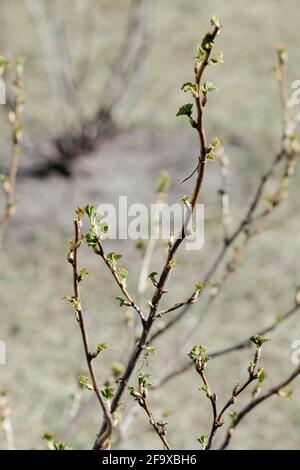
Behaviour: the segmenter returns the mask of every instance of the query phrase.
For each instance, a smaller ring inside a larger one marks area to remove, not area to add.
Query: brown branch
[[[245,416],[257,406],[269,398],[274,395],[279,395],[283,388],[290,384],[296,377],[300,375],[300,365],[298,365],[296,369],[292,372],[290,376],[282,382],[265,392],[265,393],[254,399],[239,412],[234,418],[232,422],[227,431],[226,436],[224,441],[220,447],[220,450],[223,450],[227,448],[229,444],[234,433],[235,429]]]
[[[297,303],[292,307],[284,314],[277,319],[271,324],[267,327],[259,331],[258,336],[264,336],[272,332],[278,328],[283,322],[293,316],[298,311],[300,307],[300,303]],[[152,389],[156,389],[164,385],[174,378],[191,369],[193,364],[189,361],[186,361],[186,363],[181,365],[166,373],[156,384],[152,385]],[[247,338],[232,345],[212,352],[213,353],[208,354],[209,359],[217,358],[230,353],[241,350],[246,349],[251,346],[250,336]]]
[[[205,67],[207,66],[211,51],[211,47],[204,55],[202,59],[195,68],[195,77],[196,85],[195,102],[197,110],[197,122],[196,127],[199,137],[199,142],[200,152],[198,172],[196,182],[191,199],[191,210],[187,217],[179,234],[175,240],[169,247],[167,258],[151,301],[151,307],[146,322],[144,323],[141,335],[130,355],[126,368],[113,399],[111,407],[111,414],[117,409],[128,382],[139,358],[148,341],[149,335],[156,317],[160,301],[165,291],[165,287],[167,282],[173,265],[174,257],[179,247],[185,238],[185,229],[187,224],[196,205],[202,185],[206,158],[206,141],[203,120],[203,112],[202,99],[200,95],[200,86],[201,80]],[[94,449],[101,449],[102,447],[99,441],[103,441],[102,436],[106,429],[105,424],[101,429],[94,445]],[[214,40],[220,28],[215,26],[211,37]]]
[[[219,413],[217,410],[217,395],[211,391],[205,372],[205,369],[207,364],[208,358],[202,350],[195,360],[192,355],[192,351],[189,356],[193,358],[194,366],[201,378],[204,385],[203,389],[211,403],[213,416],[211,430],[203,450],[211,450],[218,429],[224,424],[223,416],[226,410],[235,402],[237,398],[249,385],[251,383],[258,378],[258,373],[257,368],[261,350],[261,346],[257,346],[254,357],[253,363],[251,363],[248,369],[248,379],[241,386],[237,383],[232,392],[232,394]]]
[[[78,269],[78,249],[82,241],[81,234],[81,221],[77,217],[74,221],[74,228],[75,232],[74,245],[72,250],[68,255],[68,261],[72,264],[73,272],[73,282],[74,298],[75,302],[73,303],[77,320],[80,328],[84,349],[87,364],[92,384],[92,386],[97,398],[104,415],[105,425],[105,431],[101,437],[101,445],[105,442],[112,432],[112,419],[111,414],[102,396],[98,386],[93,364],[92,363],[94,356],[90,349],[87,328],[81,301],[79,285],[80,279],[80,275]]]
[[[9,175],[3,183],[3,188],[5,196],[5,208],[3,216],[0,222],[0,244],[1,246],[7,229],[9,220],[14,213],[15,203],[14,199],[17,174],[20,154],[21,154],[20,143],[22,139],[22,130],[21,115],[23,111],[24,105],[23,75],[24,67],[24,61],[20,57],[16,62],[16,68],[14,84],[14,102],[12,111],[8,114],[11,130],[11,154]]]
[[[137,313],[138,314],[142,324],[144,324],[146,319],[145,318],[143,313],[140,308],[132,298],[129,293],[125,286],[125,284],[119,277],[117,273],[116,269],[114,265],[110,263],[105,255],[101,240],[99,238],[97,244],[98,245],[96,250],[95,248],[95,253],[99,255],[103,260],[106,266],[107,266],[113,277],[118,286],[125,297],[127,302],[126,305],[133,308]]]

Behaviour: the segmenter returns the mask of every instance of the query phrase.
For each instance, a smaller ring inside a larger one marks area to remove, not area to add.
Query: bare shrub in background
[[[127,288],[128,272],[119,265],[121,254],[114,252],[106,253],[103,237],[108,227],[92,205],[77,209],[74,221],[74,237],[70,242],[68,258],[73,270],[73,293],[65,298],[72,304],[82,337],[89,376],[82,375],[78,378],[82,385],[95,393],[103,416],[93,448],[97,450],[109,448],[123,438],[126,428],[134,418],[134,407],[121,413],[120,406],[125,393],[130,393],[145,414],[165,449],[171,449],[172,445],[167,438],[167,424],[157,418],[151,409],[150,396],[173,378],[193,366],[199,377],[199,384],[212,410],[212,419],[207,433],[198,438],[201,448],[207,450],[213,448],[217,431],[226,424],[227,428],[220,449],[226,449],[238,425],[247,414],[273,395],[290,395],[284,390],[300,373],[300,365],[278,384],[269,389],[265,388],[266,373],[260,363],[262,346],[270,339],[265,336],[298,311],[300,304],[297,292],[291,307],[268,327],[222,350],[208,352],[203,345],[189,346],[190,351],[186,364],[178,368],[163,371],[163,375],[152,383],[149,370],[140,369],[136,377],[139,359],[144,355],[156,351],[152,345],[167,331],[188,314],[191,305],[201,299],[202,290],[210,288],[209,300],[203,304],[203,313],[207,313],[229,278],[237,269],[244,251],[252,238],[261,232],[263,220],[285,199],[300,147],[295,135],[296,121],[290,118],[285,85],[285,68],[287,56],[284,48],[278,48],[278,63],[276,74],[278,80],[283,114],[283,127],[280,149],[271,162],[269,168],[261,178],[248,210],[236,228],[231,232],[228,223],[229,202],[227,185],[228,161],[221,147],[219,138],[207,139],[205,125],[205,113],[210,96],[216,89],[214,84],[203,79],[206,67],[222,63],[222,53],[214,50],[215,42],[220,31],[219,19],[214,16],[211,20],[211,30],[205,34],[197,50],[194,69],[194,80],[183,85],[183,91],[190,94],[193,102],[182,106],[176,115],[186,117],[198,136],[199,146],[194,173],[187,179],[196,179],[191,195],[181,198],[188,209],[186,219],[179,234],[170,237],[164,262],[160,273],[151,272],[151,259],[155,246],[153,239],[149,242],[142,265],[139,286],[139,303],[134,299]],[[124,369],[116,372],[114,379],[106,380],[102,377],[100,386],[94,370],[93,363],[108,345],[101,343],[94,349],[89,343],[87,322],[80,291],[80,285],[88,273],[79,263],[79,251],[85,242],[101,260],[120,291],[120,306],[133,309],[140,324],[132,349],[124,363]],[[222,205],[222,222],[224,229],[223,243],[208,270],[184,299],[164,310],[160,308],[161,301],[167,292],[167,285],[176,263],[176,254],[183,244],[186,236],[186,225],[192,216],[199,199],[203,185],[206,165],[214,160],[220,163],[223,185],[220,193]],[[240,352],[254,344],[253,358],[250,362],[243,381],[232,384],[232,392],[225,403],[219,403],[216,391],[211,388],[209,376],[209,360],[234,351]],[[231,409],[240,395],[253,385],[248,404],[238,411]],[[153,294],[146,311],[140,306],[145,290],[146,277],[153,285]],[[184,332],[184,324],[182,337],[185,341],[174,354],[182,355],[191,334],[191,328]],[[167,176],[163,175],[157,187],[157,198],[161,197],[167,186]],[[67,448],[64,443],[56,441],[53,436],[47,436],[52,448]],[[210,284],[217,269],[223,269],[220,281],[217,285]],[[266,198],[265,190],[271,180],[276,183],[274,192]],[[198,316],[193,325],[193,332],[200,324]],[[229,420],[227,424],[225,415],[229,410]],[[156,322],[163,316],[165,323]],[[87,232],[84,225],[86,218],[88,222]],[[239,238],[239,248],[234,244]]]

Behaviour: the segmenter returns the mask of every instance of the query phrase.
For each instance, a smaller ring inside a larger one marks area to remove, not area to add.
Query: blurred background
[[[0,339],[6,342],[8,364],[0,366],[0,389],[6,391],[11,408],[11,421],[16,449],[45,448],[42,436],[46,430],[73,448],[89,449],[98,430],[100,417],[97,402],[88,390],[79,390],[76,376],[86,371],[79,329],[70,307],[61,299],[72,292],[72,273],[66,259],[68,239],[72,237],[73,209],[86,204],[116,203],[119,195],[127,195],[130,202],[148,202],[155,199],[155,183],[162,169],[168,171],[173,179],[167,200],[173,202],[192,189],[192,180],[179,183],[194,170],[197,140],[185,119],[175,117],[178,107],[189,100],[180,89],[182,83],[193,79],[193,62],[197,45],[208,27],[212,14],[220,16],[223,28],[216,47],[224,52],[224,64],[209,68],[206,77],[220,89],[211,98],[207,108],[206,127],[209,136],[219,135],[229,158],[230,229],[234,230],[244,213],[262,174],[280,147],[281,131],[281,114],[277,83],[272,72],[278,44],[287,43],[289,56],[287,84],[291,93],[291,81],[299,79],[299,2],[295,0],[212,1],[172,0],[12,0],[1,2],[0,33],[0,54],[12,60],[18,56],[26,57],[25,80],[26,100],[23,147],[16,193],[17,208],[2,248],[0,280],[1,316]],[[300,283],[298,256],[300,246],[299,231],[299,173],[297,169],[288,198],[266,221],[263,232],[248,244],[237,273],[232,275],[204,319],[186,340],[186,332],[202,313],[202,298],[177,325],[154,343],[158,355],[140,361],[156,382],[171,368],[186,362],[186,352],[195,344],[205,344],[209,351],[228,346],[257,332],[293,305],[296,286]],[[114,299],[118,293],[107,270],[88,249],[83,249],[81,262],[90,272],[82,291],[92,343],[107,342],[108,348],[97,362],[97,373],[100,381],[106,378],[113,362],[123,363],[132,345],[129,312],[120,308]],[[206,433],[210,425],[210,406],[199,391],[199,377],[192,369],[149,395],[154,415],[168,422],[168,435],[174,449],[199,448],[196,438]],[[299,381],[293,384],[295,398],[290,401],[274,397],[246,418],[230,446],[237,449],[299,449],[300,401]],[[205,247],[199,252],[180,251],[165,305],[171,305],[191,292],[196,281],[201,280],[222,243],[220,199],[220,172],[217,162],[208,166],[202,199],[205,204]],[[265,348],[262,360],[268,374],[267,385],[271,386],[293,369],[291,343],[300,338],[299,320],[296,315],[272,334],[272,341]],[[210,361],[208,372],[213,387],[222,401],[226,399],[237,379],[243,380],[253,351],[245,350]],[[133,422],[129,422],[116,449],[161,448],[157,436],[153,434],[142,410],[138,410]],[[134,241],[107,243],[107,250],[124,253],[122,263],[129,272],[128,286],[135,295],[143,256]],[[9,166],[10,130],[7,121],[8,106],[0,106],[1,172]],[[159,271],[164,255],[164,246],[158,244],[150,271]],[[124,413],[133,406],[131,397],[126,396],[122,408]],[[0,447],[6,449],[5,433],[0,429]],[[149,285],[145,294],[145,303],[152,291]],[[218,282],[223,268],[214,277]],[[7,84],[13,72],[8,71]]]

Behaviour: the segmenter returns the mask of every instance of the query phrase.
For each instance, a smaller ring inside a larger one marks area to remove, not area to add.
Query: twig
[[[75,311],[77,321],[78,321],[82,337],[85,355],[88,368],[92,384],[92,386],[97,398],[104,415],[105,425],[105,431],[101,437],[102,445],[110,435],[112,431],[112,419],[111,414],[102,396],[97,383],[94,367],[92,363],[94,356],[90,349],[87,329],[82,306],[79,286],[80,278],[80,274],[78,270],[78,249],[82,241],[81,232],[81,220],[77,217],[74,221],[74,229],[75,233],[73,249],[68,255],[68,261],[72,264],[73,272],[73,287],[74,291],[73,304]]]
[[[16,181],[19,162],[19,158],[21,154],[20,143],[22,139],[22,128],[21,117],[24,107],[23,73],[24,69],[24,60],[20,57],[16,62],[16,74],[14,84],[14,105],[12,111],[10,111],[8,116],[11,128],[11,153],[10,168],[8,177],[3,180],[3,188],[6,202],[4,214],[0,222],[0,246],[1,246],[6,232],[9,220],[14,213],[15,205],[15,201],[14,201]]]
[[[295,305],[289,309],[286,313],[279,317],[272,323],[267,327],[259,331],[258,336],[264,336],[268,334],[277,329],[283,322],[291,317],[298,311],[300,307],[300,303],[295,303]],[[174,378],[191,369],[192,365],[190,361],[186,361],[186,363],[169,371],[156,383],[150,388],[156,389],[164,385]],[[232,345],[225,348],[220,349],[208,354],[209,359],[217,358],[230,353],[250,347],[251,345],[250,337],[249,337]]]
[[[151,329],[155,320],[160,301],[165,291],[165,287],[173,264],[174,257],[185,236],[186,223],[188,223],[192,213],[189,213],[178,236],[169,248],[167,258],[151,301],[151,307],[146,322],[144,323],[141,335],[130,355],[126,368],[113,399],[111,406],[111,414],[117,409],[130,377],[143,350],[147,343]],[[201,60],[198,61],[195,68],[195,73],[196,89],[194,97],[197,110],[197,120],[194,124],[198,132],[200,153],[199,160],[199,167],[196,182],[190,203],[192,212],[196,205],[202,185],[205,167],[207,146],[203,120],[203,107],[201,94],[200,92],[201,80],[204,70],[208,64],[208,62],[211,52],[211,46],[204,54]],[[107,426],[103,425],[95,442],[94,449],[102,449],[103,435]],[[212,43],[220,30],[220,26],[215,26],[211,35],[211,41]]]
[[[269,398],[274,395],[279,395],[283,388],[290,384],[300,373],[300,364],[296,368],[287,379],[265,392],[265,393],[254,399],[239,412],[235,416],[232,422],[227,431],[226,436],[224,441],[220,447],[220,450],[223,450],[227,448],[229,444],[234,433],[235,429],[245,416],[257,406]]]
[[[95,253],[99,255],[101,257],[111,273],[115,281],[119,287],[126,299],[126,305],[133,308],[137,313],[140,319],[142,324],[144,324],[146,320],[144,315],[140,308],[132,298],[126,288],[125,285],[124,281],[120,279],[117,273],[116,269],[114,265],[110,263],[105,255],[101,240],[99,238],[97,244],[97,250],[96,248]]]

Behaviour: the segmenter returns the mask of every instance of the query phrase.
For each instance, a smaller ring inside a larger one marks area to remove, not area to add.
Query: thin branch
[[[291,373],[289,377],[282,382],[265,392],[265,393],[254,399],[239,412],[236,414],[232,422],[227,431],[226,436],[224,441],[220,447],[220,450],[223,450],[227,448],[230,442],[234,432],[236,428],[245,416],[257,406],[269,398],[274,395],[279,395],[282,390],[288,385],[297,377],[300,375],[300,365],[298,365],[295,370]]]
[[[189,221],[192,213],[195,208],[201,189],[203,180],[206,158],[206,140],[203,119],[203,111],[202,98],[200,92],[201,79],[205,68],[208,64],[208,62],[211,52],[211,47],[204,54],[203,59],[196,64],[195,71],[196,90],[194,98],[197,110],[197,117],[196,128],[198,133],[200,153],[199,160],[199,167],[196,182],[190,203],[191,207],[191,211],[187,216],[180,233],[175,240],[169,247],[167,258],[151,301],[151,307],[146,322],[144,323],[141,335],[130,355],[126,368],[113,399],[111,406],[111,413],[113,413],[118,407],[129,380],[140,356],[147,343],[151,329],[156,318],[157,311],[162,297],[165,292],[165,287],[171,271],[173,264],[174,257],[179,247],[185,238],[185,231],[186,225]],[[105,423],[101,428],[94,445],[94,449],[101,449],[102,445],[99,441],[103,441],[102,436],[106,429]],[[215,26],[211,35],[212,42],[219,32],[219,26]]]
[[[258,336],[264,336],[272,332],[278,328],[283,322],[293,316],[298,311],[300,307],[300,303],[296,303],[289,310],[279,317],[272,323],[267,327],[259,331]],[[213,353],[208,354],[209,359],[217,358],[230,353],[241,350],[246,349],[251,346],[250,335],[247,338],[232,345],[212,352]],[[164,385],[174,378],[191,369],[192,365],[190,361],[186,361],[186,363],[166,373],[156,384],[152,385],[152,389],[156,389]]]
[[[119,277],[117,273],[116,268],[114,264],[110,263],[105,255],[101,240],[98,238],[97,248],[94,252],[101,257],[111,273],[115,281],[119,287],[126,299],[125,305],[133,308],[137,313],[140,319],[142,324],[144,324],[146,320],[144,315],[140,308],[132,298],[129,293],[126,287],[124,280]]]
[[[79,285],[81,277],[78,268],[78,249],[82,241],[81,232],[81,222],[77,217],[74,221],[74,229],[75,233],[73,249],[68,255],[68,260],[71,264],[73,269],[73,282],[74,298],[73,305],[75,310],[76,318],[79,324],[83,343],[86,360],[93,388],[104,415],[105,425],[105,431],[101,437],[102,445],[110,435],[112,431],[112,416],[102,396],[98,386],[93,364],[94,356],[90,349],[87,328],[83,310],[81,301]]]
[[[9,175],[2,183],[5,196],[5,207],[4,214],[0,222],[0,246],[1,246],[6,232],[9,220],[14,213],[15,205],[15,191],[16,181],[19,163],[19,159],[21,152],[20,143],[22,139],[22,128],[21,117],[24,107],[23,73],[24,63],[23,59],[19,58],[16,62],[16,74],[14,82],[14,103],[12,111],[8,114],[11,130],[11,154]]]

